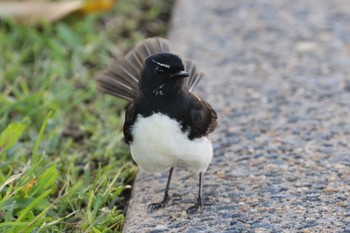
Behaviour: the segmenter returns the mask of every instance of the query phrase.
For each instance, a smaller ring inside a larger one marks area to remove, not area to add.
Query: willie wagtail
[[[126,143],[130,145],[132,157],[139,166],[148,172],[159,173],[166,169],[170,169],[163,200],[159,203],[150,204],[148,209],[153,210],[164,207],[169,201],[168,190],[174,166],[186,167],[199,173],[199,190],[197,203],[188,209],[187,213],[192,213],[202,206],[202,176],[211,162],[213,154],[212,145],[207,135],[214,130],[217,124],[217,114],[208,103],[200,97],[190,93],[204,75],[196,71],[196,67],[192,61],[187,59],[183,61],[176,55],[170,53],[170,42],[162,38],[149,38],[140,43],[132,50],[123,57],[117,59],[110,64],[106,71],[97,76],[98,89],[108,94],[131,101],[127,108],[123,130]]]

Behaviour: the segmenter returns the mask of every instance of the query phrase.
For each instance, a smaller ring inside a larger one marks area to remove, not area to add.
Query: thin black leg
[[[173,171],[173,167],[171,167],[169,173],[167,182],[164,194],[163,200],[161,202],[157,203],[151,203],[148,207],[149,210],[152,211],[160,208],[164,208],[169,201],[169,195],[168,193],[171,179]]]
[[[203,205],[202,196],[202,173],[199,173],[199,190],[198,194],[197,203],[193,206],[191,206],[191,207],[187,209],[187,214],[192,214],[196,212],[200,207],[201,209]]]

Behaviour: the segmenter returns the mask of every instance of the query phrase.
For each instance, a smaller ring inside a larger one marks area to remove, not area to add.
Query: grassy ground
[[[119,232],[123,224],[126,201],[136,169],[123,142],[123,137],[121,131],[125,102],[97,93],[93,75],[106,67],[112,57],[119,55],[130,48],[138,41],[146,37],[165,34],[168,16],[171,6],[171,1],[141,0],[120,0],[112,11],[105,15],[74,16],[58,23],[45,24],[38,28],[29,27],[5,21],[0,26],[0,232]]]

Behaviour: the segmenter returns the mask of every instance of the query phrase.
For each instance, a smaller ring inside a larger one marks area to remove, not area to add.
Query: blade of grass
[[[10,184],[14,181],[20,178],[22,174],[23,173],[18,173],[20,174],[13,175],[8,178],[0,187],[0,191],[2,191],[2,189],[6,186]]]
[[[26,118],[21,122],[13,122],[9,124],[5,130],[1,133],[0,138],[0,153],[5,152],[11,148],[19,139],[23,133],[28,124],[26,123],[29,121],[28,118]]]
[[[7,222],[12,221],[13,211],[15,206],[15,202],[14,201],[11,205],[11,206],[7,211],[5,217],[5,222]]]
[[[46,214],[49,210],[53,208],[57,201],[61,198],[62,194],[63,191],[65,187],[63,187],[60,191],[57,198],[46,208],[30,222],[29,222],[27,226],[26,224],[25,230],[27,230],[31,228],[34,223],[35,223]],[[59,218],[58,220],[54,221],[55,223],[55,224],[59,222]],[[23,231],[24,230],[20,231],[20,233]],[[52,221],[51,223],[53,223]],[[45,222],[44,223],[45,225]]]
[[[31,203],[22,211],[21,212],[16,221],[16,222],[20,222],[29,212],[29,211],[33,209],[33,208],[38,202],[46,197],[50,194],[51,190],[50,188],[49,190],[48,190],[39,196]]]
[[[28,194],[32,197],[33,197],[38,193],[40,193],[47,189],[47,188],[51,186],[56,182],[58,175],[58,173],[56,169],[56,164],[54,164],[38,177],[37,182],[33,191]]]
[[[50,118],[52,115],[52,111],[50,111],[47,115],[40,129],[38,137],[35,144],[34,148],[32,152],[33,157],[36,158],[38,149],[39,149],[40,144],[42,140],[43,135],[46,128],[47,123]]]
[[[5,223],[0,223],[0,229],[6,227],[10,226],[15,227],[20,227],[25,226],[29,223],[27,222],[3,222]]]

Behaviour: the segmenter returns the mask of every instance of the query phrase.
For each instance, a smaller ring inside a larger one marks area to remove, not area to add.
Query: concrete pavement
[[[350,20],[350,2],[339,0],[314,0],[304,1],[270,0],[238,1],[222,0],[178,0],[174,10],[173,21],[169,36],[175,50],[195,60],[199,69],[205,73],[205,78],[194,92],[206,98],[219,113],[219,126],[212,136],[215,148],[213,161],[205,175],[204,194],[213,197],[216,204],[205,208],[195,215],[187,216],[185,211],[197,196],[198,177],[183,169],[178,168],[174,171],[170,194],[175,192],[181,194],[183,199],[180,203],[171,203],[164,209],[149,213],[146,208],[149,203],[161,200],[167,177],[166,171],[161,177],[141,172],[137,176],[123,232],[327,232],[350,232]]]

